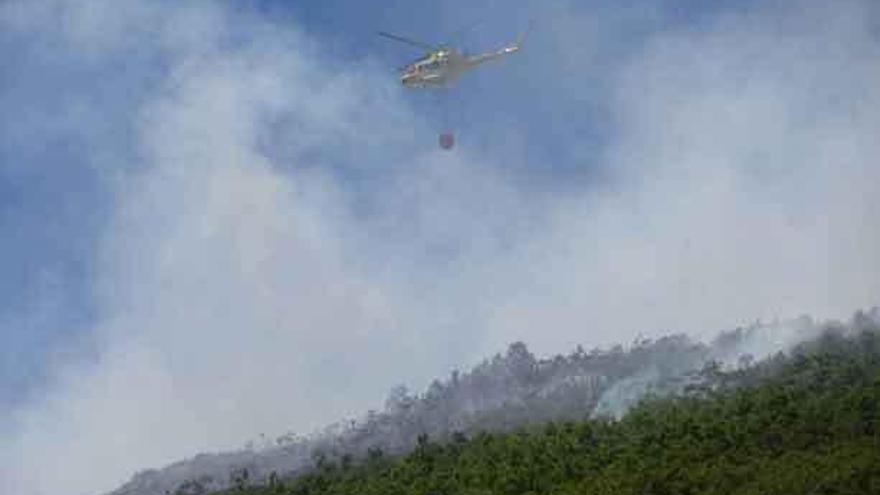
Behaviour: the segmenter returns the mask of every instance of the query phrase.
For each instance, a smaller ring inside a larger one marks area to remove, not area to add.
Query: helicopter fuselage
[[[400,79],[403,86],[411,88],[445,88],[451,85],[465,72],[470,68],[467,58],[455,50],[447,48],[440,48],[408,65],[401,70]]]
[[[472,56],[467,56],[452,48],[442,47],[432,51],[425,56],[403,68],[400,74],[400,79],[403,86],[410,88],[447,88],[454,84],[461,75],[481,64],[510,54],[520,50],[520,41],[496,51]]]

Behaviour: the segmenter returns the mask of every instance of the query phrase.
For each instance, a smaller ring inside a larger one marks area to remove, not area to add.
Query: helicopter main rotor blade
[[[386,38],[406,44],[417,47],[427,50],[433,50],[437,48],[433,45],[419,41],[410,39],[385,32],[380,31],[377,34]]]

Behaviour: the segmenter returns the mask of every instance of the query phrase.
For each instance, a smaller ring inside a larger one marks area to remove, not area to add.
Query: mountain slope
[[[381,412],[372,411],[358,420],[337,423],[307,438],[290,434],[278,438],[271,446],[219,454],[203,454],[161,469],[141,472],[113,495],[162,495],[186,488],[184,492],[199,493],[224,489],[235,482],[235,473],[247,472],[250,482],[266,483],[272,474],[287,478],[314,471],[317,459],[341,464],[343,459],[363,459],[379,451],[386,457],[403,455],[415,449],[422,434],[436,441],[450,441],[464,434],[472,435],[482,431],[501,432],[552,421],[581,420],[587,417],[620,417],[641,398],[647,395],[663,396],[706,387],[724,369],[737,369],[818,334],[825,327],[805,317],[788,322],[760,325],[724,333],[710,343],[695,342],[683,336],[670,336],[653,341],[641,340],[629,346],[586,352],[580,348],[569,354],[537,360],[522,343],[513,343],[504,355],[499,354],[464,373],[455,372],[445,381],[436,380],[423,394],[413,395],[400,386],[393,390]],[[851,327],[855,328],[857,321],[880,322],[880,310],[856,317]]]
[[[238,486],[225,494],[267,495],[273,493],[297,495],[362,494],[557,494],[768,493],[880,493],[880,328],[875,325],[859,329],[829,328],[819,339],[797,347],[789,357],[778,356],[747,368],[729,372],[716,371],[713,378],[680,397],[644,401],[619,421],[605,419],[549,423],[508,433],[460,435],[440,444],[421,435],[412,454],[389,460],[376,452],[356,464],[350,456],[334,461],[319,457],[316,471],[286,483],[273,477],[271,486],[248,488],[246,478],[237,477]]]

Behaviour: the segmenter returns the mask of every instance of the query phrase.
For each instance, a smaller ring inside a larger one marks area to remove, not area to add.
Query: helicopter
[[[405,88],[430,89],[448,89],[454,86],[458,79],[464,74],[487,62],[499,59],[520,51],[525,40],[531,29],[531,24],[529,29],[514,42],[497,50],[473,55],[467,55],[460,50],[447,45],[434,45],[383,31],[377,32],[380,36],[425,50],[426,54],[417,60],[403,67],[399,72],[400,82]],[[454,145],[454,136],[450,133],[444,133],[440,135],[440,147],[449,151]]]

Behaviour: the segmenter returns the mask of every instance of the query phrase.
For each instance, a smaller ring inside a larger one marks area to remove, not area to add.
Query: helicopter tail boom
[[[533,28],[533,24],[530,24],[529,29],[522,34],[515,42],[511,44],[493,52],[489,52],[472,56],[467,58],[467,62],[469,66],[473,67],[492,60],[498,59],[517,52],[521,50],[523,45]]]

